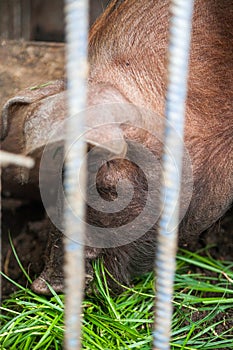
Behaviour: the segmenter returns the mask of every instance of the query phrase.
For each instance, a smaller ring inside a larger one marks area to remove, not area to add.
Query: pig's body
[[[191,157],[194,183],[191,203],[180,226],[179,243],[188,245],[198,239],[199,234],[219,219],[231,205],[233,200],[233,118],[232,114],[233,100],[233,35],[232,25],[233,17],[233,2],[226,0],[222,1],[214,0],[202,1],[196,0],[195,5],[191,51],[189,84],[185,130],[185,145]],[[98,89],[98,84],[105,84],[105,89],[113,87],[118,90],[126,101],[151,110],[160,115],[164,114],[166,79],[166,57],[168,38],[168,22],[169,18],[168,1],[144,1],[133,0],[129,1],[114,1],[106,12],[93,27],[90,34],[90,81],[93,90]],[[104,250],[106,265],[119,280],[127,284],[132,276],[145,271],[151,270],[153,266],[156,225],[147,234],[129,245],[118,248]],[[124,133],[125,137],[148,146],[154,152],[160,152],[159,142],[148,135],[140,137],[140,131],[134,132],[132,128],[125,128]],[[134,185],[143,206],[143,180],[135,168],[133,172],[135,178]],[[118,167],[113,163],[101,177],[101,185],[104,189],[104,178],[114,178]],[[104,100],[103,94],[89,94],[89,104],[97,104]],[[121,174],[126,173],[126,177],[134,177],[130,174],[131,169],[123,166]],[[134,204],[126,209],[130,218],[133,214]],[[94,221],[94,215],[89,211],[90,221]],[[155,119],[153,127],[155,132],[158,125]],[[114,101],[115,96],[113,92],[109,102]],[[153,132],[150,121],[148,130]]]
[[[194,235],[202,231],[222,215],[232,202],[233,186],[232,166],[233,156],[232,152],[233,122],[232,110],[233,106],[233,32],[232,28],[233,14],[232,1],[209,0],[204,2],[196,0],[191,50],[190,71],[185,133],[185,144],[191,156],[194,176],[194,191],[189,213],[187,230]],[[106,83],[118,89],[127,100],[134,104],[154,111],[160,115],[164,115],[164,110],[166,79],[166,57],[169,13],[168,8],[168,1],[140,1],[115,1],[102,20],[100,19],[92,29],[90,36],[90,62],[91,66],[90,79],[92,84]],[[95,97],[90,96],[90,103],[95,102]],[[153,128],[156,130],[156,120]],[[96,96],[97,102],[101,103]]]
[[[191,157],[194,184],[191,201],[185,216],[180,225],[179,236],[180,244],[188,244],[198,239],[198,235],[218,220],[233,203],[233,118],[232,114],[233,94],[233,29],[233,5],[231,0],[196,0],[195,5],[191,51],[189,83],[185,131],[185,145]],[[168,38],[169,4],[167,0],[128,0],[124,1],[113,1],[91,30],[89,51],[90,65],[88,105],[94,105],[119,101],[133,104],[138,107],[148,109],[161,116],[164,112],[166,81],[166,58]],[[134,165],[128,165],[127,161],[113,160],[101,168],[97,177],[97,188],[102,197],[111,202],[116,197],[116,186],[119,179],[126,178],[134,185],[135,195],[130,204],[124,211],[109,216],[88,207],[87,219],[90,224],[107,228],[125,224],[134,219],[144,206],[147,194],[147,186],[141,170]],[[156,223],[145,235],[133,242],[117,248],[102,249],[86,248],[87,261],[102,255],[107,267],[116,279],[128,285],[133,276],[152,270],[156,235]],[[131,126],[122,126],[121,129],[126,140],[136,141],[144,145],[159,158],[162,150],[160,142],[149,133],[145,133]],[[145,114],[144,119],[145,129],[152,133],[157,132],[160,127],[157,119],[148,120]],[[34,283],[34,289],[39,292],[46,292],[46,286],[38,279]],[[52,260],[47,265],[47,274],[42,275],[52,284]]]

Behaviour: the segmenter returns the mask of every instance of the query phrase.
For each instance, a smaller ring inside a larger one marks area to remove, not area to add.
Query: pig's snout
[[[87,213],[87,222],[92,225],[107,228],[118,227],[126,224],[132,221],[137,217],[144,207],[147,197],[147,181],[142,170],[135,164],[126,159],[114,159],[102,165],[96,175],[96,182],[93,184],[93,179],[91,174],[89,174],[88,184],[87,195],[88,200]],[[92,188],[96,189],[95,195],[92,195]],[[110,203],[113,203],[113,207],[112,212],[110,209]],[[103,202],[103,206],[99,204]]]

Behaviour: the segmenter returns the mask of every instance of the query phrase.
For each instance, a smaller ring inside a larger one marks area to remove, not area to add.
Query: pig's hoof
[[[48,286],[48,283],[56,293],[63,293],[64,289],[63,281],[62,281],[59,279],[57,279],[53,281],[48,281],[44,278],[41,276],[40,276],[32,283],[31,288],[35,293],[45,295],[52,295],[52,294]]]

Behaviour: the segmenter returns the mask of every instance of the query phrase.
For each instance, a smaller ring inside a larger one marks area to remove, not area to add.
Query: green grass
[[[233,349],[233,344],[233,269],[233,262],[216,261],[209,256],[207,251],[205,256],[184,251],[180,251],[177,257],[177,271],[175,279],[174,308],[171,349],[200,349],[204,350],[211,349]],[[133,289],[126,288],[122,294],[116,297],[111,297],[106,282],[106,272],[101,261],[97,261],[94,266],[96,278],[95,287],[92,295],[87,295],[83,302],[83,349],[93,350],[118,349],[131,349],[150,350],[152,346],[152,331],[153,323],[154,285],[153,275],[149,274],[137,280]],[[57,295],[54,291],[52,297],[38,296],[30,290],[18,285],[18,291],[2,303],[0,320],[2,324],[0,332],[0,349],[7,349],[27,350],[32,349],[62,349],[62,343],[64,332],[63,318],[64,302],[64,295]]]

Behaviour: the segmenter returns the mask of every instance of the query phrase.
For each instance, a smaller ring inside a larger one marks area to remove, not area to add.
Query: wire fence
[[[86,165],[82,163],[85,158],[86,146],[84,139],[76,136],[84,134],[85,122],[84,118],[77,118],[77,114],[86,109],[87,93],[88,61],[88,28],[89,6],[88,0],[65,0],[66,37],[67,47],[68,108],[68,116],[66,124],[65,159],[65,178],[64,182],[65,194],[64,213],[65,251],[65,330],[65,350],[81,349],[82,303],[85,274],[84,260],[85,232],[85,201],[82,195],[85,191],[86,181]],[[179,175],[182,171],[182,153],[185,107],[185,102],[187,91],[187,81],[192,15],[194,1],[180,0],[173,0],[171,4],[172,19],[171,17],[168,73],[168,83],[166,101],[166,118],[168,122],[165,126],[165,140],[163,162],[164,172],[163,176],[164,180],[162,194],[165,199],[160,226],[156,259],[155,263],[157,279],[155,288],[157,293],[156,297],[155,326],[153,348],[159,350],[169,350],[169,346],[172,311],[173,282],[175,270],[179,213],[180,187],[181,179]],[[15,155],[0,151],[0,168],[12,164],[22,167],[32,168],[34,164],[33,159],[19,155]],[[169,157],[165,150],[170,148],[174,149],[175,165],[169,162]],[[175,132],[171,130],[170,125],[176,125]],[[173,210],[172,221],[170,214]]]

